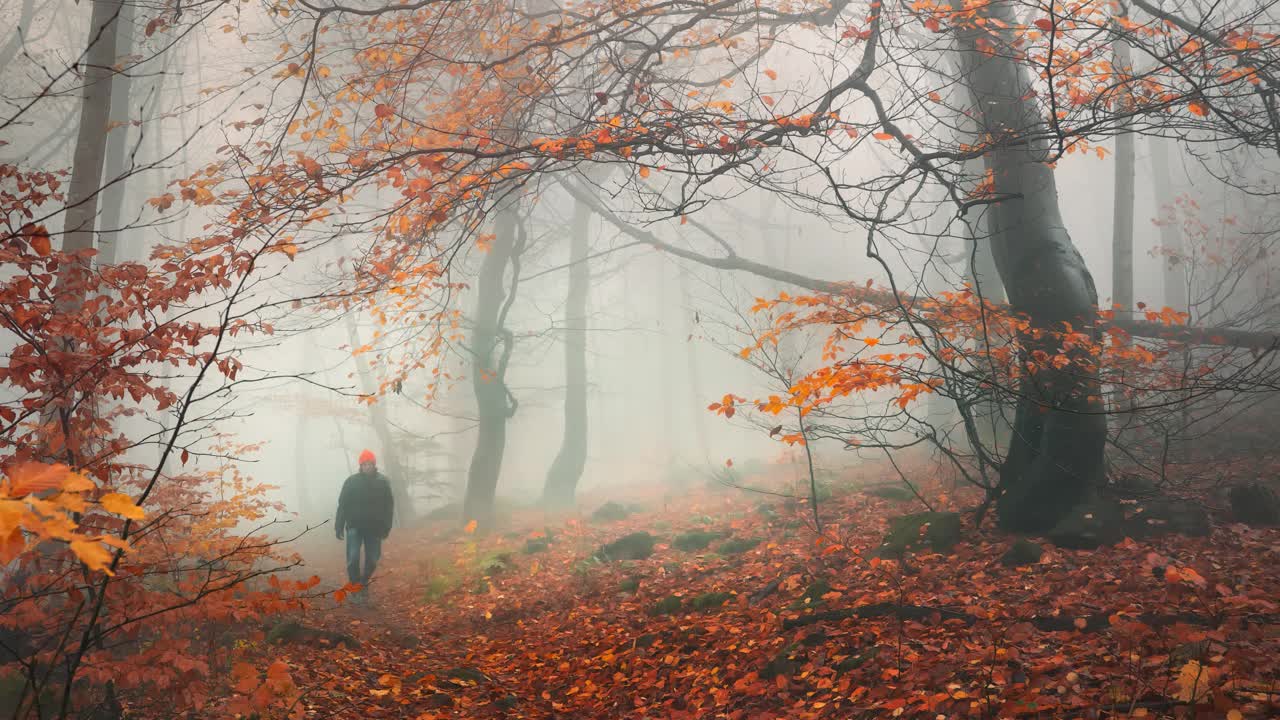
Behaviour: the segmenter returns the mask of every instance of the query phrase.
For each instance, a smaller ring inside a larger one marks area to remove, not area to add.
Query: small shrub
[[[592,519],[599,522],[615,522],[628,518],[632,513],[625,505],[610,501],[595,510],[592,514]]]
[[[604,546],[596,553],[596,557],[608,561],[631,560],[639,560],[644,559],[652,555],[656,539],[647,532],[637,532],[625,536]]]
[[[436,603],[455,590],[460,586],[460,582],[455,575],[448,573],[438,573],[429,577],[424,588],[424,600],[428,603]]]
[[[732,594],[727,592],[710,592],[695,597],[692,601],[692,605],[695,610],[702,611],[706,611],[717,608],[725,604],[728,600],[732,598]]]
[[[762,541],[758,538],[741,538],[729,540],[723,543],[717,548],[717,552],[721,555],[728,556],[740,554],[744,553],[756,547]]]
[[[655,616],[672,615],[677,613],[682,609],[683,603],[682,599],[673,595],[665,598],[657,602],[650,610],[650,614]]]
[[[673,547],[686,552],[694,552],[706,549],[713,542],[721,538],[722,534],[717,532],[703,531],[691,531],[678,536],[673,543]]]

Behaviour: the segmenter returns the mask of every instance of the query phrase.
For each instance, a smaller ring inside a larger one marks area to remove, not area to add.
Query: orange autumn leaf
[[[0,533],[0,561],[7,564],[19,556],[26,548],[26,541],[24,537],[23,532],[20,528],[16,527],[7,532]],[[0,509],[0,513],[4,512]]]
[[[894,137],[891,133],[885,132],[877,132],[873,133],[873,137],[878,140],[885,141],[890,140]]]
[[[465,525],[464,529],[464,533],[469,534],[474,534],[478,526],[478,520],[472,519]]]
[[[764,74],[772,80],[776,80],[778,76],[777,72],[771,69],[764,69]]]
[[[69,544],[72,551],[89,569],[104,572],[109,575],[115,574],[108,568],[112,560],[112,556],[97,539],[90,540],[72,540]]]
[[[9,482],[8,495],[15,497],[20,497],[30,494],[38,493],[63,487],[64,481],[69,472],[68,466],[61,464],[51,465],[32,461],[23,463],[9,472]]]
[[[110,493],[103,496],[99,501],[103,508],[114,514],[134,520],[139,520],[145,517],[145,512],[135,504],[129,496],[119,493]]]
[[[1190,102],[1188,107],[1193,114],[1204,117],[1209,115],[1209,107],[1202,101],[1196,100]]]
[[[257,669],[250,664],[245,662],[235,662],[232,668],[231,676],[234,683],[233,687],[238,692],[245,694],[250,694],[259,686],[259,675]]]

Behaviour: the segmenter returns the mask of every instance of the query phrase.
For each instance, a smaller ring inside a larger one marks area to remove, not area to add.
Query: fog
[[[0,714],[21,718],[205,717],[316,717],[353,660],[398,658],[341,692],[426,719],[429,710],[508,712],[493,678],[530,683],[578,652],[594,679],[538,694],[562,717],[764,717],[896,712],[926,696],[906,717],[1005,716],[1054,696],[1053,708],[1206,709],[1200,677],[1213,679],[1213,709],[1275,711],[1274,669],[1233,685],[1275,655],[1274,638],[1229,636],[1223,608],[1272,623],[1274,528],[1280,526],[1274,433],[1280,372],[1278,21],[1267,3],[1076,3],[632,2],[0,0],[0,424]],[[1130,619],[1170,627],[1179,647],[1144,646],[1143,679],[1108,682],[1080,639],[1034,642],[977,681],[973,669],[1036,632],[1128,632]],[[313,659],[282,649],[278,620],[323,626]],[[692,628],[733,633],[732,656],[690,653]],[[402,627],[442,640],[428,657]],[[846,622],[843,631],[795,635],[801,625]],[[1045,674],[1081,657],[1074,680]],[[305,693],[288,672],[312,673]]]

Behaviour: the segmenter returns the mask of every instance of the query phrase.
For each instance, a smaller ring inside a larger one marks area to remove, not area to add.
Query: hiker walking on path
[[[349,583],[359,583],[366,588],[380,558],[382,542],[388,537],[393,524],[394,500],[390,481],[378,471],[374,454],[366,449],[359,455],[359,472],[346,479],[340,493],[335,522],[336,537],[340,540],[346,539],[346,560]],[[361,561],[361,548],[365,551],[363,567]],[[359,597],[368,597],[362,588]]]

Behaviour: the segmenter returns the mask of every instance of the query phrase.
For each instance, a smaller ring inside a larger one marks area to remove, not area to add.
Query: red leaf
[[[45,234],[37,234],[30,237],[30,244],[37,254],[43,257],[49,256],[51,252],[51,245],[50,238]]]
[[[1034,21],[1034,25],[1041,30],[1045,32],[1052,32],[1054,26],[1051,20],[1045,18],[1041,18]]]

